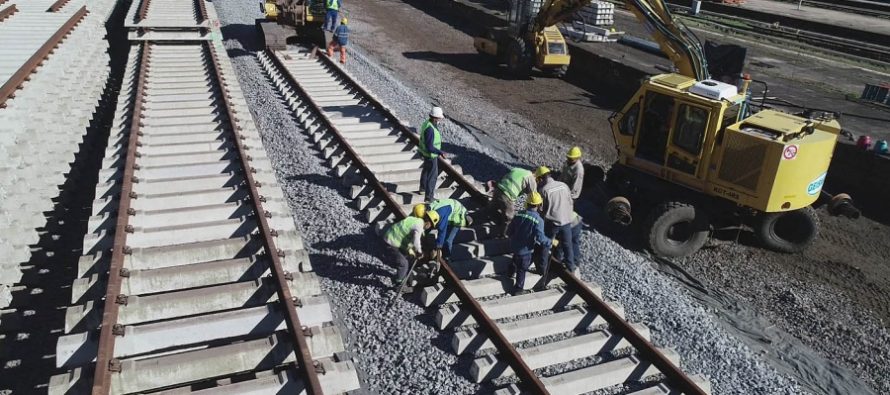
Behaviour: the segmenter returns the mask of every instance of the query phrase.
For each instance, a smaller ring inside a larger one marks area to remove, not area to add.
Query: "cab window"
[[[708,120],[709,114],[707,110],[685,104],[681,104],[679,108],[676,126],[673,136],[673,144],[692,155],[697,156],[701,151],[704,135]]]
[[[548,46],[548,53],[552,55],[562,55],[566,54],[566,47],[564,43],[549,43]]]
[[[639,103],[636,103],[626,112],[619,123],[619,130],[621,134],[629,136],[633,136],[636,130],[637,122],[639,115]]]

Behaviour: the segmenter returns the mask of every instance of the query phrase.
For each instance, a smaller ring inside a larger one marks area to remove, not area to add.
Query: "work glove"
[[[436,248],[436,249],[432,251],[431,258],[433,260],[437,260],[441,257],[442,253],[442,251],[440,248]]]
[[[416,253],[414,249],[409,249],[408,252],[408,256],[412,258],[416,258]]]
[[[559,243],[558,239],[552,239],[552,244],[550,245],[554,248],[558,247]]]

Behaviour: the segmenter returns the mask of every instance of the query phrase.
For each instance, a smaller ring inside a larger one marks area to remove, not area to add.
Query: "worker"
[[[327,53],[329,57],[333,57],[335,48],[339,50],[340,56],[340,63],[345,65],[346,59],[346,48],[348,41],[348,29],[347,25],[348,19],[345,17],[341,19],[340,24],[334,32],[332,39],[328,44],[327,49]]]
[[[549,238],[558,239],[565,267],[570,271],[575,272],[575,262],[572,242],[573,202],[569,187],[564,183],[553,179],[549,167],[541,166],[535,170],[535,176],[539,186],[538,191],[542,195],[543,201],[541,213],[545,221],[545,233]],[[542,259],[546,262],[550,259],[549,250],[544,250]]]
[[[487,217],[493,220],[495,226],[492,231],[495,237],[506,237],[505,232],[507,226],[511,221],[515,213],[514,203],[524,194],[529,195],[537,189],[537,184],[534,175],[531,171],[520,168],[512,168],[495,184],[490,180],[487,185],[490,191],[493,189],[493,196],[484,212]]]
[[[582,155],[580,147],[571,147],[566,156],[566,161],[563,166],[560,175],[559,180],[569,186],[571,193],[572,199],[579,199],[583,185],[584,173],[584,169],[582,161],[580,159]]]
[[[415,205],[411,215],[389,226],[384,233],[384,239],[388,246],[388,257],[398,264],[397,272],[393,280],[393,286],[404,283],[408,275],[409,267],[408,258],[415,259],[420,259],[423,255],[421,240],[423,233],[437,225],[440,219],[436,211],[427,211],[423,204]]]
[[[519,212],[511,221],[507,229],[507,234],[510,240],[511,250],[513,255],[512,266],[512,271],[515,275],[514,295],[524,291],[526,274],[531,264],[533,253],[537,250],[549,250],[553,240],[545,235],[544,228],[544,222],[538,211],[544,199],[538,192],[532,192],[526,202],[526,209]],[[537,270],[541,273],[546,272],[547,261],[535,262]]]
[[[433,202],[429,205],[429,210],[435,211],[438,215],[440,220],[437,226],[437,233],[436,248],[432,257],[434,259],[442,256],[450,261],[453,242],[460,229],[472,224],[472,218],[467,216],[467,210],[462,203],[454,199],[440,199]]]
[[[341,5],[341,0],[325,0],[326,11],[323,29],[329,32],[333,32],[334,31],[338,16]]]
[[[425,202],[432,202],[435,198],[435,194],[438,175],[438,157],[447,158],[444,152],[441,151],[441,135],[438,129],[438,125],[444,117],[443,110],[437,106],[433,106],[429,114],[429,118],[420,126],[420,138],[418,149],[424,161],[422,167],[420,183],[420,188],[423,192]]]

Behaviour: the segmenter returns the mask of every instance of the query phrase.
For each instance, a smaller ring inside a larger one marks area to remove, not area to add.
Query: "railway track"
[[[359,389],[357,374],[333,319],[328,299],[322,294],[300,237],[296,230],[220,40],[186,42],[144,42],[131,46],[126,72],[89,225],[72,290],[71,306],[66,310],[64,333],[56,347],[56,365],[69,371],[50,380],[49,392],[55,394],[92,392],[117,394],[150,392],[175,393],[339,393]]]
[[[544,288],[519,296],[507,295],[513,280],[505,275],[510,262],[507,240],[490,238],[487,224],[474,224],[473,229],[463,229],[457,237],[451,264],[442,263],[442,282],[422,289],[421,304],[437,309],[436,321],[440,329],[452,334],[452,352],[466,358],[474,358],[470,372],[462,372],[478,383],[488,383],[500,394],[532,393],[577,394],[609,388],[616,393],[653,394],[681,392],[689,394],[709,392],[708,383],[680,372],[678,356],[670,350],[657,349],[648,341],[649,332],[645,326],[627,323],[620,306],[602,301],[600,287],[584,282],[554,264],[557,277]],[[416,150],[417,136],[388,109],[337,65],[321,53],[299,48],[285,51],[265,51],[258,55],[261,64],[289,107],[338,177],[351,187],[351,197],[368,222],[380,230],[392,221],[403,218],[413,205],[423,201],[418,189],[421,160]],[[441,161],[437,196],[459,199],[472,211],[486,205],[488,197],[480,191],[476,182],[445,161]],[[530,272],[526,286],[531,290],[542,278]]]

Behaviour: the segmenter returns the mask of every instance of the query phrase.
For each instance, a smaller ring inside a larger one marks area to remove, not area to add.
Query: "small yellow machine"
[[[525,78],[529,76],[533,68],[558,77],[564,76],[571,61],[565,39],[556,25],[569,17],[592,0],[511,0],[507,27],[490,27],[484,37],[474,37],[474,46],[478,52],[496,57],[500,63],[505,63],[509,72],[516,77]]]
[[[847,195],[825,196],[822,188],[841,126],[829,115],[803,117],[766,109],[754,113],[749,106],[748,87],[750,80],[745,77],[740,87],[710,79],[701,45],[673,20],[662,0],[627,0],[626,4],[653,32],[662,49],[674,61],[679,73],[651,76],[624,107],[611,118],[619,161],[609,170],[608,181],[616,195],[606,209],[614,220],[626,224],[631,222],[631,205],[646,213],[642,228],[646,244],[656,255],[674,257],[692,254],[704,245],[713,229],[753,222],[753,231],[768,248],[785,252],[797,252],[806,248],[816,237],[819,223],[812,205],[818,201],[829,201],[829,213],[859,216]]]
[[[285,49],[287,40],[295,37],[302,36],[314,40],[321,40],[323,45],[324,37],[321,28],[324,21],[325,11],[324,0],[265,0],[261,5],[265,18],[256,20],[256,26],[263,40],[260,46],[272,49]]]

